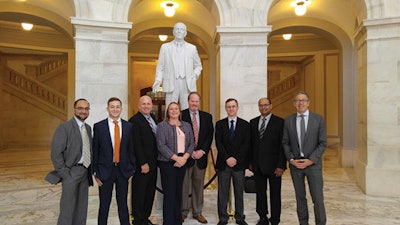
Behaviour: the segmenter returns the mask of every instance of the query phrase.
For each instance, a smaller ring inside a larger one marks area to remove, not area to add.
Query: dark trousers
[[[326,225],[327,220],[326,215],[324,203],[323,190],[323,184],[322,169],[319,169],[312,166],[304,169],[298,169],[291,165],[290,166],[291,175],[295,191],[296,200],[297,206],[297,213],[299,221],[301,225],[309,225],[309,215],[306,196],[305,177],[307,177],[307,181],[314,206],[315,222],[316,225]]]
[[[116,198],[118,209],[119,220],[121,225],[130,225],[129,219],[129,215],[127,203],[128,182],[128,178],[125,178],[121,172],[119,166],[112,166],[112,172],[110,176],[107,180],[103,181],[103,185],[99,188],[100,206],[98,216],[98,225],[107,225],[108,219],[109,210],[112,197],[113,188],[115,183],[116,191]]]
[[[282,178],[278,177],[274,174],[267,175],[257,171],[254,175],[256,187],[256,210],[258,214],[261,219],[267,219],[268,210],[267,191],[267,185],[268,181],[270,189],[269,191],[270,203],[270,216],[269,220],[272,225],[279,224],[280,220],[281,210],[281,190]]]
[[[154,199],[155,195],[157,175],[157,170],[150,170],[148,174],[141,173],[139,169],[138,171],[136,171],[132,181],[132,203],[131,201],[132,209],[132,214],[134,218],[134,225],[148,225],[148,219],[151,214]]]
[[[229,194],[231,179],[233,183],[234,196],[235,200],[235,214],[234,216],[237,222],[238,221],[244,220],[243,191],[244,193],[244,170],[236,171],[229,167],[227,167],[222,171],[218,171],[218,213],[219,219],[222,223],[226,223],[229,218],[227,211],[227,206],[229,199]]]
[[[163,225],[182,225],[181,211],[182,191],[183,182],[186,170],[186,166],[179,168],[173,166],[174,162],[167,162],[159,161],[159,165],[164,198],[163,201]]]

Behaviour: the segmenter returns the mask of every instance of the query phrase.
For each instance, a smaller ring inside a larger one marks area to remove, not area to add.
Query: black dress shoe
[[[235,222],[237,223],[235,224],[242,225],[248,225],[246,221],[244,220],[240,220]]]
[[[148,225],[155,225],[157,224],[153,224],[149,219],[147,222]]]
[[[260,218],[257,223],[256,225],[269,225],[269,222],[267,218]]]

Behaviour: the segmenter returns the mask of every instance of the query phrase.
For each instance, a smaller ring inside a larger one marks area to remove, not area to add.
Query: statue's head
[[[187,29],[185,24],[181,22],[179,22],[174,25],[173,34],[175,38],[175,39],[180,40],[182,40],[186,37],[187,33]]]

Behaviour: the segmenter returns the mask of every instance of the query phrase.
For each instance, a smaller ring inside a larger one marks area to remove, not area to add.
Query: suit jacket
[[[199,131],[198,144],[195,150],[201,149],[206,153],[199,159],[197,159],[197,165],[199,169],[204,169],[207,167],[208,155],[212,143],[214,131],[214,128],[212,120],[212,115],[206,112],[202,111],[199,110],[199,119],[200,124]],[[188,122],[192,126],[192,122],[190,114],[189,109],[186,109],[182,111],[182,120]],[[190,157],[187,163],[187,167],[191,167],[193,166],[195,161],[194,159]]]
[[[147,163],[151,170],[156,170],[157,166],[157,160],[158,152],[156,138],[148,121],[142,113],[138,112],[128,120],[132,124],[133,130],[133,144],[135,148],[136,172],[141,172],[141,166]],[[153,114],[150,115],[157,125],[157,120]]]
[[[175,82],[176,78],[175,65],[176,65],[175,58],[173,55],[173,49],[174,41],[166,43],[161,45],[158,61],[156,68],[156,72],[155,81],[158,81],[159,83],[163,82],[163,92],[173,92],[175,88]],[[201,72],[202,68],[201,61],[198,54],[196,47],[190,43],[184,42],[183,48],[184,60],[184,66],[186,81],[189,92],[196,91],[196,82]]]
[[[177,154],[177,137],[176,126],[171,124],[167,121],[163,121],[158,124],[157,128],[156,137],[159,154],[158,155],[158,160],[165,162],[171,162],[172,161],[171,157],[175,154]],[[182,120],[179,128],[180,128],[185,135],[185,152],[191,155],[194,149],[194,139],[192,127],[191,128],[190,124]]]
[[[82,150],[83,146],[81,133],[80,128],[77,123],[76,119],[74,117],[66,122],[61,124],[56,130],[53,137],[51,147],[51,159],[55,169],[56,173],[63,178],[70,176],[70,168],[76,165],[80,160],[82,156]],[[91,127],[87,124],[85,124],[89,140],[91,151],[93,154],[92,145],[92,136]],[[88,174],[89,184],[93,184],[93,180],[90,172]]]
[[[95,124],[94,125],[93,150],[93,172],[101,181],[107,180],[110,176],[114,165],[113,158],[113,154],[114,150],[109,130],[108,118]],[[135,161],[133,145],[132,132],[132,125],[128,122],[122,119],[121,118],[122,129],[120,149],[120,161],[119,166],[124,177],[128,179],[129,177],[133,176],[135,169]]]
[[[217,122],[215,129],[215,137],[216,145],[218,152],[217,160],[216,165],[218,170],[223,170],[227,167],[226,161],[229,157],[233,157],[237,160],[237,164],[233,168],[233,170],[237,171],[246,169],[248,166],[248,156],[250,148],[250,127],[248,122],[238,117],[237,118],[236,126],[235,128],[233,140],[231,142],[229,131],[228,118],[223,119]]]
[[[276,168],[286,169],[286,161],[284,152],[282,147],[282,143],[283,127],[284,121],[283,119],[272,114],[268,123],[262,139],[259,138],[259,121],[261,116],[254,118],[250,121],[251,133],[251,151],[250,155],[252,166],[254,173],[259,172],[270,175],[274,174]]]
[[[304,157],[309,159],[314,162],[314,167],[317,168],[322,169],[322,165],[321,160],[327,144],[325,125],[324,121],[321,115],[309,112],[309,116],[308,121],[307,128],[303,145],[304,147],[303,149]],[[284,150],[287,160],[300,158],[300,149],[298,140],[298,136],[296,126],[297,112],[285,118],[284,127],[284,131],[282,141]]]

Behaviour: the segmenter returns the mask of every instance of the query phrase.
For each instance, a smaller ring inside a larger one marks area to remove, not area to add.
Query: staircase
[[[2,77],[3,81],[3,85],[4,91],[8,92],[13,95],[51,114],[63,120],[67,120],[67,96],[55,90],[43,83],[39,80],[34,79],[27,75],[22,74],[8,67],[5,68],[5,73]],[[52,77],[51,72],[59,68],[64,63],[54,64],[54,62],[48,62],[50,63],[45,63],[38,66],[37,70],[40,71],[38,77],[46,77],[47,80],[50,75]]]
[[[67,62],[68,64],[67,58],[64,57],[59,59],[54,59],[48,60],[38,65],[25,65],[27,75],[31,75],[37,79],[39,81],[43,82],[55,76],[59,75],[59,74],[67,71]]]
[[[292,103],[293,97],[298,91],[302,90],[301,75],[298,71],[284,79],[268,87],[268,96],[271,100],[274,106],[274,113],[283,117],[284,117],[294,112],[293,110]]]

